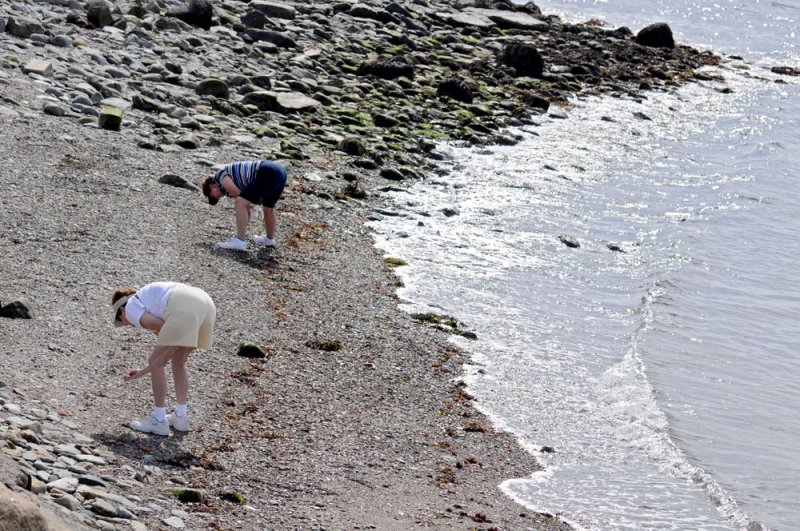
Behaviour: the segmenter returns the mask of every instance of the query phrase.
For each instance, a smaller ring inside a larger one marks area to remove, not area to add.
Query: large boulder
[[[676,47],[671,28],[667,23],[655,23],[644,28],[636,35],[636,42],[641,45],[651,47],[672,48]]]
[[[542,75],[544,67],[544,60],[533,43],[521,41],[514,41],[506,44],[499,56],[500,62],[505,65],[511,67],[515,70],[517,76],[523,76],[538,77]]]
[[[230,91],[228,85],[225,81],[215,78],[206,78],[199,82],[196,87],[196,93],[201,96],[208,95],[219,98],[228,99],[230,94]]]
[[[213,10],[211,3],[207,0],[190,0],[187,4],[181,7],[171,9],[167,12],[167,16],[176,18],[184,22],[193,26],[208,30],[212,26]]]
[[[29,300],[25,297],[21,297],[5,305],[0,304],[0,317],[15,319],[31,319],[33,316],[33,309]]]
[[[8,18],[6,26],[6,31],[12,35],[19,38],[27,39],[30,35],[35,33],[40,34],[44,34],[45,32],[43,25],[37,20],[31,17],[19,16],[13,16]]]
[[[86,4],[86,19],[92,26],[97,28],[114,25],[115,21],[112,14],[112,5],[105,0],[88,0]]]

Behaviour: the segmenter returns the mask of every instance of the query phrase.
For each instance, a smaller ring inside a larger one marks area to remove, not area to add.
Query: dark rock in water
[[[33,310],[30,301],[23,297],[15,300],[5,305],[0,305],[0,317],[15,319],[33,319]]]
[[[243,342],[239,344],[236,351],[236,355],[242,357],[253,359],[258,359],[265,358],[266,355],[256,344]]]
[[[196,191],[198,190],[198,187],[190,183],[184,178],[177,175],[170,174],[166,174],[159,178],[158,181],[160,183],[180,188]]]
[[[518,41],[507,43],[499,57],[501,63],[514,69],[517,76],[524,76],[537,77],[542,75],[544,67],[544,60],[533,43]]]
[[[405,177],[402,172],[394,168],[385,168],[381,170],[380,175],[382,177],[385,179],[395,181],[401,181],[405,179]]]
[[[619,252],[623,253],[625,252],[619,245],[611,243],[607,244],[608,249],[615,252]]]
[[[579,248],[580,244],[576,238],[566,235],[560,235],[558,239],[568,247],[573,248]]]
[[[447,207],[442,209],[442,213],[447,217],[452,217],[460,214],[461,213],[457,209],[449,207]]]
[[[379,78],[389,80],[401,77],[405,77],[412,80],[414,76],[414,67],[399,60],[376,60],[374,61],[366,61],[360,64],[357,70],[356,74],[360,76],[373,75]]]
[[[771,72],[783,75],[792,76],[800,76],[800,69],[798,69],[786,66],[776,66],[771,68]]]
[[[547,453],[551,454],[556,452],[555,448],[554,448],[550,446],[542,446],[540,450],[543,453]]]
[[[550,108],[550,102],[545,98],[531,92],[526,92],[521,95],[521,102],[528,106],[546,111]]]
[[[456,78],[450,79],[440,83],[437,88],[437,95],[441,97],[445,97],[466,103],[472,103],[473,99],[474,87],[464,79]]]
[[[642,29],[636,36],[636,42],[641,45],[651,47],[675,48],[675,44],[671,28],[665,23],[656,23]]]
[[[114,19],[112,13],[112,5],[105,0],[88,0],[86,4],[86,16],[87,20],[93,27],[98,28],[114,25]]]
[[[167,13],[167,16],[176,18],[193,26],[199,27],[206,30],[210,29],[213,15],[213,11],[211,3],[207,0],[190,0],[184,7],[170,9]]]

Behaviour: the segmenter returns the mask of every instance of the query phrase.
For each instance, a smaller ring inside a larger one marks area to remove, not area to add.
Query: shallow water
[[[380,248],[411,263],[402,273],[406,286],[400,293],[411,309],[453,314],[478,333],[478,342],[459,341],[477,361],[464,372],[479,407],[536,454],[547,469],[529,478],[509,478],[502,488],[530,509],[555,513],[579,527],[590,529],[735,529],[749,526],[785,529],[800,528],[800,418],[793,412],[800,401],[796,317],[800,308],[794,257],[800,255],[800,220],[794,213],[800,191],[796,171],[800,144],[798,83],[775,84],[763,58],[775,58],[779,31],[769,30],[754,66],[724,71],[731,94],[718,93],[721,84],[690,84],[675,95],[651,94],[643,101],[608,98],[577,100],[566,121],[545,115],[518,146],[477,150],[442,146],[452,157],[452,175],[440,183],[431,178],[394,198],[409,214],[375,224]],[[573,250],[559,241],[560,234],[575,237],[582,247]],[[718,27],[737,2],[726,2],[715,19]],[[794,48],[784,46],[781,64],[793,64]],[[787,8],[781,4],[764,17],[782,17]],[[641,2],[624,2],[633,20]],[[621,3],[608,1],[601,6],[614,15]],[[691,31],[704,25],[687,15]],[[458,216],[444,216],[444,207],[456,208]]]

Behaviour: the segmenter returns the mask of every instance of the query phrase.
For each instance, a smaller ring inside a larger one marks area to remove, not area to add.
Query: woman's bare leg
[[[166,364],[172,356],[174,347],[164,346],[156,346],[153,351],[148,361],[151,374],[151,383],[155,407],[165,407],[167,384],[165,369]]]
[[[174,380],[176,399],[178,404],[187,404],[188,398],[188,387],[189,383],[187,363],[189,356],[194,349],[190,347],[174,347],[175,349],[171,359],[173,379]]]

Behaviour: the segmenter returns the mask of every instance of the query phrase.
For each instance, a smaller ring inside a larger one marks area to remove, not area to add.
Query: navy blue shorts
[[[245,189],[240,192],[240,196],[254,204],[259,204],[269,208],[274,208],[280,197],[284,189],[287,179],[287,173],[284,167],[274,162],[268,161],[262,161],[254,179]]]

